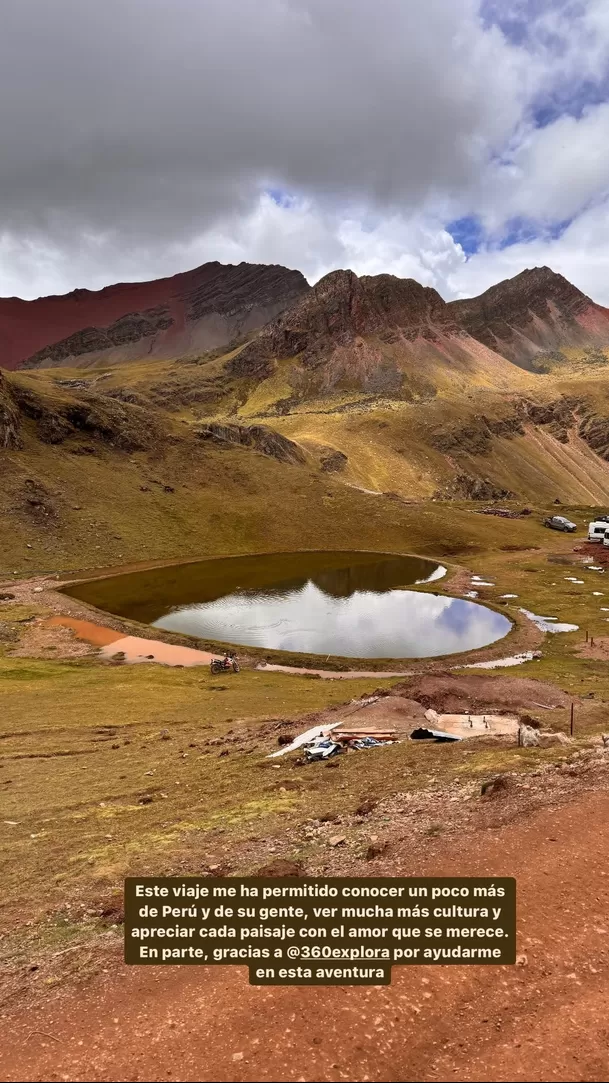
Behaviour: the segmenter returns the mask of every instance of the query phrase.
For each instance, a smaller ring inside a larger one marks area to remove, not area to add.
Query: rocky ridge
[[[609,345],[609,310],[598,305],[561,275],[544,266],[526,270],[493,286],[478,297],[450,302],[448,306],[455,320],[475,339],[523,368],[531,368],[533,359],[539,354],[569,346]]]

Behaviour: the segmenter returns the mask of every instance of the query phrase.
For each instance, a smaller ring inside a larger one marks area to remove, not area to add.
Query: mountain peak
[[[475,338],[521,367],[529,368],[532,360],[538,353],[559,349],[564,346],[579,346],[596,342],[609,343],[609,312],[596,304],[563,276],[546,266],[525,269],[515,276],[491,287],[477,297],[450,302],[449,306],[462,327]]]
[[[402,279],[387,274],[359,277],[351,270],[340,270],[328,273],[306,294],[268,326],[236,356],[231,364],[232,371],[239,375],[261,376],[270,372],[274,359],[299,356],[302,364],[309,368],[331,358],[339,349],[346,365],[348,352],[353,349],[359,350],[365,338],[384,345],[375,347],[381,354],[394,344],[413,342],[417,337],[433,341],[444,334],[458,335],[460,331],[446,303],[434,289],[422,286],[412,279]]]

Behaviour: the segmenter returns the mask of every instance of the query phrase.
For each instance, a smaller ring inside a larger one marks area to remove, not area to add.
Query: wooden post
[[[586,643],[588,642],[589,634],[587,630],[586,633]]]
[[[570,712],[570,734],[573,738],[574,732],[574,704],[572,701]]]

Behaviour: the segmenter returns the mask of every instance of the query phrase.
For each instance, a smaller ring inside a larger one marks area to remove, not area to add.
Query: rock
[[[356,814],[360,816],[367,816],[375,809],[378,803],[377,799],[373,797],[365,797],[360,803],[356,810]]]
[[[538,730],[541,728],[540,723],[535,717],[529,714],[523,713],[520,717],[519,721],[521,726],[526,726],[533,729]]]
[[[107,924],[116,925],[124,923],[124,908],[122,895],[118,894],[111,897],[101,910],[100,915]]]
[[[144,794],[138,798],[138,803],[142,805],[147,805],[153,802],[153,796],[149,794]]]
[[[326,449],[321,458],[321,469],[325,472],[340,472],[344,470],[348,462],[348,456],[339,450]]]
[[[292,734],[282,734],[277,737],[277,742],[279,746],[285,746],[291,744],[295,738]]]
[[[369,845],[366,851],[365,857],[368,862],[380,856],[387,851],[389,845],[387,841],[382,842],[374,842]]]
[[[11,593],[7,592],[5,593],[0,593],[0,602],[13,600],[15,599],[15,595]]]
[[[306,871],[303,862],[299,860],[279,859],[274,860],[258,869],[255,875],[259,877],[286,877],[295,876],[300,877],[305,875]]]
[[[302,465],[305,461],[305,455],[300,446],[269,427],[260,425],[247,426],[235,424],[211,422],[193,431],[198,437],[224,447],[243,447],[253,449],[287,464]]]
[[[34,588],[33,587],[33,592],[36,593],[41,593],[43,592],[43,588],[39,586]]]
[[[509,791],[512,787],[511,781],[504,775],[500,775],[482,784],[481,789],[481,796],[488,798],[494,798],[502,796],[506,796]]]
[[[331,836],[327,843],[332,847],[336,847],[345,843],[346,841],[346,836],[342,835]]]
[[[559,732],[547,731],[545,732],[539,732],[539,745],[544,748],[568,745],[571,743],[572,739],[563,733]]]
[[[21,447],[20,428],[20,417],[18,407],[14,397],[12,386],[0,370],[0,449],[17,449]]]
[[[327,813],[320,814],[317,818],[320,823],[335,822],[339,821],[340,817],[338,813],[332,812],[325,812]]]
[[[541,745],[538,732],[531,727],[526,725],[521,725],[519,729],[519,745],[522,747],[533,747]]]

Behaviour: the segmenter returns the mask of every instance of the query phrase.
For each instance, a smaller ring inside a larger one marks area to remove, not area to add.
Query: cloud
[[[398,0],[266,0],[261,5],[244,0],[109,0],[102,5],[72,0],[3,0],[0,45],[0,293],[27,296],[170,274],[208,260],[278,262],[301,268],[312,281],[336,266],[351,266],[360,273],[390,272],[415,277],[451,297],[526,254],[551,252],[591,277],[575,254],[578,221],[583,232],[590,213],[603,222],[609,172],[608,123],[609,7],[604,0],[429,0],[420,5]],[[534,244],[513,243],[515,220]]]
[[[447,276],[440,290],[447,299],[477,295],[496,282],[516,274],[525,268],[545,265],[562,274],[598,303],[609,307],[609,201],[591,208],[579,216],[556,238],[541,236],[505,247],[484,246],[464,264]]]

